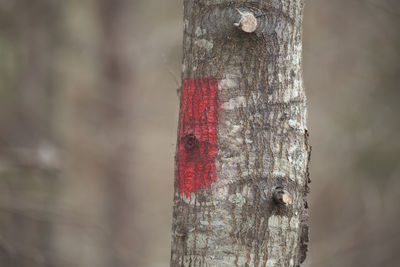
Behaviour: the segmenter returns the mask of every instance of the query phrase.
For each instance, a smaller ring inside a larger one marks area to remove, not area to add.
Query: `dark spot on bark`
[[[199,142],[197,138],[196,138],[194,134],[187,134],[183,139],[184,146],[186,151],[189,152],[197,150],[199,146]]]
[[[177,225],[174,230],[175,236],[182,239],[186,239],[188,231],[187,232],[187,227],[182,223],[181,223]]]
[[[254,240],[255,240],[255,233],[254,229],[249,229],[246,234],[247,242],[248,240],[248,245],[252,246],[251,245],[251,241]]]
[[[307,183],[311,183],[310,175],[309,171],[311,155],[312,151],[312,147],[309,143],[309,134],[307,130],[305,130],[304,139],[305,137],[305,143],[307,150],[308,154],[306,170]]]
[[[271,95],[275,90],[275,84],[272,84],[272,85],[268,87],[268,95]]]
[[[293,69],[292,69],[290,74],[292,74],[290,75],[294,78],[296,75]]]
[[[206,203],[210,201],[211,201],[211,199],[210,195],[207,190],[208,189],[201,189],[196,192],[196,197],[197,203],[198,201],[200,205],[205,205],[205,203]]]
[[[302,263],[306,258],[306,254],[308,250],[308,245],[309,239],[308,235],[309,231],[308,225],[304,224],[302,226],[300,241],[300,245],[299,262]]]
[[[309,236],[308,238],[309,229],[308,225],[303,224],[305,225],[302,226],[302,237],[304,242],[309,242]]]

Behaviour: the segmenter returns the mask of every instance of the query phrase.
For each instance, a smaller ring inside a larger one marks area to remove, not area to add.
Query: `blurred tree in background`
[[[131,23],[129,13],[135,3],[123,0],[79,1],[0,1],[0,49],[1,61],[0,152],[1,191],[0,230],[0,266],[131,266],[136,264],[130,252],[125,254],[123,247],[134,247],[127,245],[128,227],[132,229],[135,223],[126,219],[127,209],[131,210],[135,207],[129,200],[134,194],[128,192],[129,165],[132,158],[131,143],[128,139],[130,126],[129,120],[134,62],[129,60],[126,54],[130,43],[126,38],[127,25]]]
[[[57,64],[55,55],[60,44],[60,7],[53,1],[0,1],[0,8],[0,154],[0,266],[44,266],[52,261],[52,238],[54,221],[61,218],[56,209],[55,196],[59,194],[60,176],[60,159],[57,148],[59,139],[56,133],[56,96],[58,89],[55,81],[57,70],[53,67]]]

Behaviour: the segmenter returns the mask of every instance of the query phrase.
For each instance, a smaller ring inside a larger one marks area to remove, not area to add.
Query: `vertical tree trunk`
[[[135,212],[134,197],[131,190],[135,182],[132,176],[132,127],[127,121],[132,121],[132,86],[135,75],[134,67],[135,63],[131,57],[129,34],[132,34],[131,17],[132,1],[123,0],[71,1],[63,2],[66,33],[61,61],[65,65],[61,77],[62,86],[59,98],[59,112],[58,125],[64,148],[60,207],[79,215],[79,224],[57,224],[54,239],[57,254],[68,262],[68,266],[93,266],[100,267],[113,266],[117,267],[136,266],[140,259],[132,257],[132,250],[137,232],[135,222],[131,218],[131,214]]]
[[[184,0],[184,47],[180,118],[179,122],[174,203],[171,266],[298,266],[305,260],[308,238],[308,217],[306,197],[308,190],[308,169],[310,149],[306,127],[306,100],[302,78],[302,31],[303,0],[247,1],[210,0],[206,1]]]
[[[59,191],[59,148],[55,131],[54,114],[55,110],[54,101],[57,90],[57,83],[54,78],[56,73],[55,67],[60,25],[60,9],[56,2],[48,0],[35,1],[22,0],[18,1],[0,1],[0,266],[37,267],[54,266],[54,258],[51,241],[54,223],[57,219],[54,200]]]

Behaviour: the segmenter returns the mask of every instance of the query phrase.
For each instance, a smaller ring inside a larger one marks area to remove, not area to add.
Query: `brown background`
[[[176,90],[179,86],[182,43],[182,1],[73,0],[67,1],[37,0],[0,0],[0,266],[148,266],[161,267],[169,264],[175,146],[179,104]],[[311,238],[308,257],[304,266],[397,266],[400,259],[400,155],[399,127],[400,37],[400,6],[396,0],[308,0],[305,7],[303,52],[305,81],[309,105],[309,128],[312,146],[310,210],[311,214]]]

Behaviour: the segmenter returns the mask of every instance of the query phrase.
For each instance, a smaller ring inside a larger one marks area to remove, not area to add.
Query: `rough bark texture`
[[[218,153],[215,160],[216,178],[213,184],[188,195],[179,193],[179,155],[177,159],[177,176],[175,186],[171,266],[298,266],[305,260],[308,238],[308,217],[306,197],[308,190],[308,168],[310,152],[306,127],[306,100],[302,78],[302,28],[303,0],[239,1],[211,0],[206,1],[184,0],[184,37],[183,80],[210,77],[218,81],[218,96],[221,106],[218,121]],[[234,25],[241,18],[237,10],[254,13],[258,20],[257,31],[247,34]],[[292,204],[287,206],[278,204],[272,198],[277,187],[287,190],[292,195]]]

